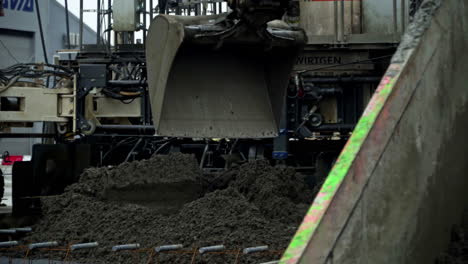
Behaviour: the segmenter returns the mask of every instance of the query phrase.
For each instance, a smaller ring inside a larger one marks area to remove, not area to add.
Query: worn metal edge
[[[416,31],[412,30],[416,27],[410,28],[403,41],[414,45],[402,45],[397,52],[382,79],[377,89],[357,125],[351,137],[345,146],[331,171],[304,218],[304,219],[279,263],[283,264],[295,264],[300,261],[309,243],[319,227],[335,196],[342,185],[346,177],[368,137],[378,117],[382,112],[387,101],[392,93],[393,93],[403,71],[414,55],[414,51],[418,48],[422,36],[428,29],[431,22],[431,18],[440,5],[440,0],[426,0],[420,9],[427,9],[419,12],[418,23],[424,23],[423,27]],[[408,36],[413,37],[413,40],[409,40]],[[430,18],[426,17],[428,13]]]
[[[344,148],[318,194],[295,235],[280,262],[282,264],[290,264],[297,263],[305,250],[309,241],[314,234],[331,203],[336,193],[337,193],[362,146],[389,96],[393,90],[395,83],[400,75],[394,76],[394,71],[390,74],[386,74],[379,85],[379,86],[356,127],[351,137]],[[390,65],[396,67],[402,67],[399,65]]]

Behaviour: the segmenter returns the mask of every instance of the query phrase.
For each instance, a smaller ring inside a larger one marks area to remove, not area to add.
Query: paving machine
[[[150,1],[131,0],[110,0],[104,5],[97,1],[97,29],[96,44],[83,44],[82,39],[75,49],[59,51],[53,64],[19,64],[0,70],[0,111],[1,137],[41,137],[44,143],[33,146],[32,162],[15,162],[13,196],[18,208],[34,208],[33,197],[61,193],[65,186],[77,180],[84,167],[112,165],[147,157],[156,153],[182,152],[196,154],[202,170],[208,173],[225,169],[237,163],[266,159],[276,166],[291,166],[309,176],[312,183],[321,181],[352,131],[385,70],[405,28],[418,4],[416,0],[363,1],[314,1],[302,2],[286,0],[170,1],[160,0],[156,6]],[[29,126],[34,122],[44,122],[43,134],[16,133],[14,127]],[[81,29],[83,25],[83,4],[81,0]]]

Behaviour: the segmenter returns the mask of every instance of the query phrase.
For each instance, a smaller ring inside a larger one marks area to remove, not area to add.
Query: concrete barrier
[[[336,264],[423,263],[433,263],[434,259],[448,244],[452,225],[458,222],[461,214],[468,202],[466,192],[468,185],[468,73],[468,2],[463,0],[426,0],[417,15],[415,24],[410,27],[379,87],[303,222],[280,263]]]

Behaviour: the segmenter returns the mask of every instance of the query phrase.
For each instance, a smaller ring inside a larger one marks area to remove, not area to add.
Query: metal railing
[[[308,32],[309,44],[334,44],[338,45],[351,44],[363,44],[398,43],[406,29],[409,21],[409,12],[410,0],[384,0],[354,1],[337,0],[330,2],[314,1],[306,3],[312,5],[317,5],[317,9],[310,9],[311,14],[306,13],[300,15],[313,16],[315,12],[319,13],[323,11],[321,8],[332,8],[333,15],[331,24],[327,25],[332,30],[332,34],[321,34],[319,35]],[[353,27],[353,23],[358,23],[362,32],[355,32],[348,30],[352,32],[347,32],[346,27]],[[359,3],[360,7],[359,14],[359,21],[354,17],[355,1]],[[385,32],[375,29],[376,25],[385,25]],[[382,15],[370,16],[375,11]],[[348,19],[352,24],[347,23]],[[332,6],[323,6],[325,5],[334,5]]]

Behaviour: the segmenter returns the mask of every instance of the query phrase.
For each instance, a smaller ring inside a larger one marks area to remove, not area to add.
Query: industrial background
[[[5,15],[0,17],[0,69],[18,63],[44,62],[44,53],[42,47],[35,4],[34,0],[21,1],[3,0],[3,6]],[[64,6],[54,0],[40,0],[40,12],[44,34],[45,46],[49,62],[53,62],[58,50],[62,50],[67,48],[66,35],[66,27],[65,18],[66,14]],[[41,140],[32,138],[24,139],[10,139],[0,138],[0,152],[8,151],[12,154],[31,155],[32,145],[41,142]],[[72,48],[76,48],[79,41],[79,18],[69,11],[70,32]],[[85,24],[83,32],[83,41],[87,44],[91,44],[96,43],[96,35],[95,31]],[[34,132],[37,133],[42,132],[43,126],[42,122],[35,122],[33,128],[12,128],[13,132],[22,133]]]
[[[12,25],[2,31],[2,62],[0,76],[0,149],[16,149],[0,156],[6,191],[0,198],[0,263],[65,263],[95,264],[107,263],[276,264],[468,264],[468,178],[467,145],[468,93],[466,81],[468,54],[468,2],[447,0],[127,0],[67,1],[79,18],[79,28],[73,21],[64,43],[66,12],[54,2],[4,1],[3,18],[19,15],[34,17],[40,2],[44,30]],[[45,129],[23,130],[26,126],[43,122]],[[38,137],[29,153],[33,141],[5,141]],[[95,33],[84,25],[91,20]]]

